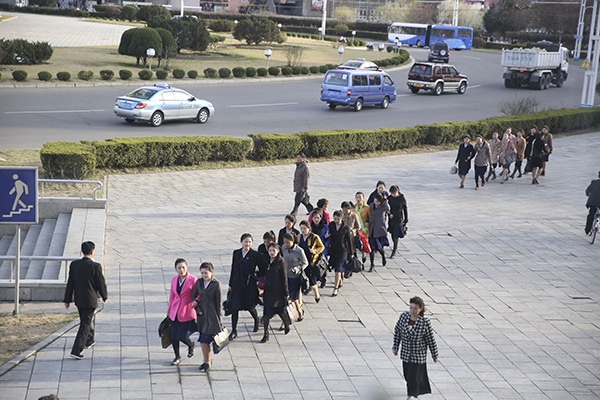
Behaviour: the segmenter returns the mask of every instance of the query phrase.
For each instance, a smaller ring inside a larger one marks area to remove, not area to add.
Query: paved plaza
[[[586,199],[584,190],[599,171],[598,152],[600,132],[556,139],[547,174],[536,187],[527,176],[501,185],[498,178],[476,192],[471,171],[465,189],[459,189],[458,177],[447,174],[456,157],[454,151],[311,164],[311,199],[329,198],[332,213],[343,200],[351,200],[358,189],[370,193],[378,179],[398,185],[408,199],[409,235],[401,241],[400,255],[382,268],[379,259],[374,273],[358,273],[345,282],[338,297],[330,297],[333,286],[329,282],[318,305],[311,296],[305,297],[306,320],[295,324],[287,337],[277,330],[280,322],[275,318],[270,343],[259,344],[263,332],[253,333],[250,315],[240,313],[239,338],[213,358],[213,367],[207,375],[197,370],[203,359],[200,352],[174,368],[172,349],[162,349],[156,329],[166,314],[170,278],[176,274],[172,264],[177,257],[185,257],[195,275],[202,260],[216,265],[216,275],[226,289],[232,254],[242,233],[252,232],[257,247],[265,230],[282,228],[284,215],[291,210],[293,165],[253,168],[110,176],[108,183],[108,205],[105,265],[110,298],[96,318],[97,345],[79,362],[68,357],[75,333],[74,329],[0,378],[0,398],[8,400],[34,399],[53,392],[63,399],[367,399],[371,400],[386,391],[394,400],[406,398],[401,361],[391,353],[393,329],[400,313],[408,309],[409,297],[418,295],[424,298],[440,351],[440,362],[428,361],[433,394],[422,399],[528,399],[600,399],[600,309],[598,302],[600,243],[592,246],[583,232]]]
[[[16,17],[0,22],[0,38],[9,39],[25,39],[31,41],[45,41],[56,47],[110,46],[119,46],[121,36],[124,31],[132,28],[132,25],[106,23],[82,20],[78,18],[20,13],[3,12],[4,15]]]

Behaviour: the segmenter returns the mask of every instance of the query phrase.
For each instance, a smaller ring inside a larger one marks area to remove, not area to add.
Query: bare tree
[[[515,115],[532,113],[537,111],[539,103],[535,97],[531,96],[529,96],[522,98],[516,97],[511,100],[507,101],[501,103],[500,108],[500,112],[506,115]]]
[[[302,58],[303,54],[305,48],[300,46],[288,46],[285,50],[285,54],[287,61],[287,65],[291,67],[295,66],[299,66]]]

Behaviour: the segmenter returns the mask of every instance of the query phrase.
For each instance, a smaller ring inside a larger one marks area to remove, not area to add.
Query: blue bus
[[[401,23],[395,22],[388,29],[388,42],[395,43],[396,39],[401,43],[411,46],[424,47],[440,41],[446,42],[450,49],[471,49],[473,40],[473,29],[468,27],[460,27],[445,25],[433,25],[410,23]]]

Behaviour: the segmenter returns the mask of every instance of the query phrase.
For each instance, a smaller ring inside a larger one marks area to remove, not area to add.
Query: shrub
[[[2,76],[2,75],[0,72],[0,80]]]
[[[251,134],[249,135],[253,140],[253,158],[260,160],[269,160],[295,157],[295,155],[303,149],[303,144],[301,139],[298,135],[276,134]]]
[[[387,46],[386,49],[388,53],[392,53],[390,52],[394,51],[394,47],[392,46]]]
[[[92,79],[94,74],[92,71],[91,71],[82,70],[78,72],[78,79],[85,80],[83,81],[88,81]]]
[[[106,80],[111,80],[114,76],[114,72],[111,70],[101,70],[100,73],[101,79]]]
[[[153,72],[145,69],[138,72],[138,74],[139,78],[143,80],[149,80],[152,78],[153,74]]]
[[[168,72],[164,70],[157,70],[156,72],[156,76],[157,78],[162,80],[167,78],[168,76]]]
[[[28,75],[26,71],[20,70],[15,70],[17,71],[13,71],[12,74],[13,78],[18,82],[21,82],[26,80]]]
[[[380,67],[386,67],[390,64],[388,59],[383,59],[375,63]]]
[[[327,68],[327,70],[335,70],[337,67],[337,65],[333,64],[326,64]]]
[[[39,80],[44,81],[49,81],[52,79],[52,75],[50,72],[44,71],[42,71],[37,74]]]
[[[252,77],[256,76],[257,72],[256,68],[252,67],[247,67],[245,71],[246,76],[248,77]]]
[[[96,158],[93,146],[83,144],[67,142],[46,142],[40,151],[40,159],[45,170],[49,173],[51,177],[70,178],[82,179],[92,175],[96,167]]]
[[[310,71],[308,67],[304,66],[302,67],[301,68],[301,74],[305,75],[309,74]]]
[[[14,39],[10,40],[0,40],[0,64],[39,64],[50,59],[53,53],[52,47],[46,42],[32,42],[22,39]]]
[[[143,21],[150,22],[153,18],[161,16],[170,20],[171,18],[171,14],[167,9],[160,5],[152,4],[153,5],[144,6],[139,9],[137,13],[136,18]]]
[[[472,47],[475,48],[483,48],[485,44],[485,40],[479,37],[474,37],[473,40]]]
[[[236,67],[232,70],[234,77],[238,78],[242,78],[246,76],[246,71],[244,68],[240,67]]]
[[[196,79],[198,76],[198,71],[194,70],[189,70],[187,74],[190,79]]]
[[[125,5],[121,10],[120,18],[124,20],[128,20],[132,21],[136,19],[139,9],[137,6],[133,5]]]
[[[280,69],[277,67],[269,67],[268,71],[269,75],[274,76],[278,76],[280,72]]]
[[[217,19],[219,20],[212,21],[209,26],[208,28],[214,32],[229,32],[233,31],[234,27],[234,22],[230,20],[222,19]]]
[[[68,72],[62,71],[64,72],[59,72],[57,73],[57,77],[60,81],[64,81],[65,82],[70,80],[71,76],[72,75]]]
[[[299,75],[301,72],[302,68],[299,66],[293,66],[295,67],[291,67],[292,71],[292,74],[295,75]]]
[[[322,65],[317,68],[319,68],[319,72],[321,73],[325,73],[329,70],[328,69],[327,65]]]
[[[182,69],[181,69],[175,68],[177,69],[173,69],[172,74],[174,78],[179,79],[183,79],[185,76],[185,71]]]
[[[309,69],[310,73],[315,74],[319,73],[320,71],[319,72],[319,67],[317,66],[310,66]]]
[[[229,78],[231,74],[231,70],[227,68],[220,68],[218,72],[219,73],[219,77],[225,79],[225,78]]]
[[[281,73],[285,76],[291,76],[293,71],[291,67],[286,67],[288,66],[281,68]]]
[[[258,68],[257,67],[257,72],[258,76],[264,77],[267,76],[268,72],[268,70],[266,68],[262,67]]]
[[[136,58],[136,64],[139,65],[141,59],[143,61],[143,65],[146,65],[147,56],[146,54],[148,49],[152,48],[160,52],[163,48],[161,35],[153,28],[140,28],[134,30],[131,40],[127,49],[127,55],[131,56]],[[154,6],[144,6],[143,9]]]
[[[233,31],[233,37],[237,40],[241,41],[244,40],[249,45],[257,45],[263,42],[276,42],[283,41],[284,34],[280,31],[273,20],[263,16],[252,16],[248,18],[241,19]]]
[[[119,73],[119,77],[123,80],[129,80],[132,76],[132,72],[129,70],[120,70]]]
[[[217,70],[212,68],[206,68],[203,72],[205,77],[208,78],[212,79],[217,77]]]
[[[336,36],[341,36],[346,35],[346,34],[348,31],[348,26],[342,23],[338,23],[333,29]]]

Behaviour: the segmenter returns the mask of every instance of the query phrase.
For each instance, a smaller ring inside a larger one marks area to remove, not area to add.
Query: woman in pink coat
[[[188,358],[193,357],[195,344],[190,340],[190,336],[197,330],[196,321],[196,311],[192,306],[192,295],[193,289],[198,278],[188,273],[186,260],[182,258],[178,258],[175,262],[175,268],[178,274],[172,279],[171,283],[170,296],[168,310],[168,315],[171,321],[171,337],[172,345],[175,355],[172,365],[178,365],[181,361],[179,349],[179,342],[182,342],[188,346]]]

